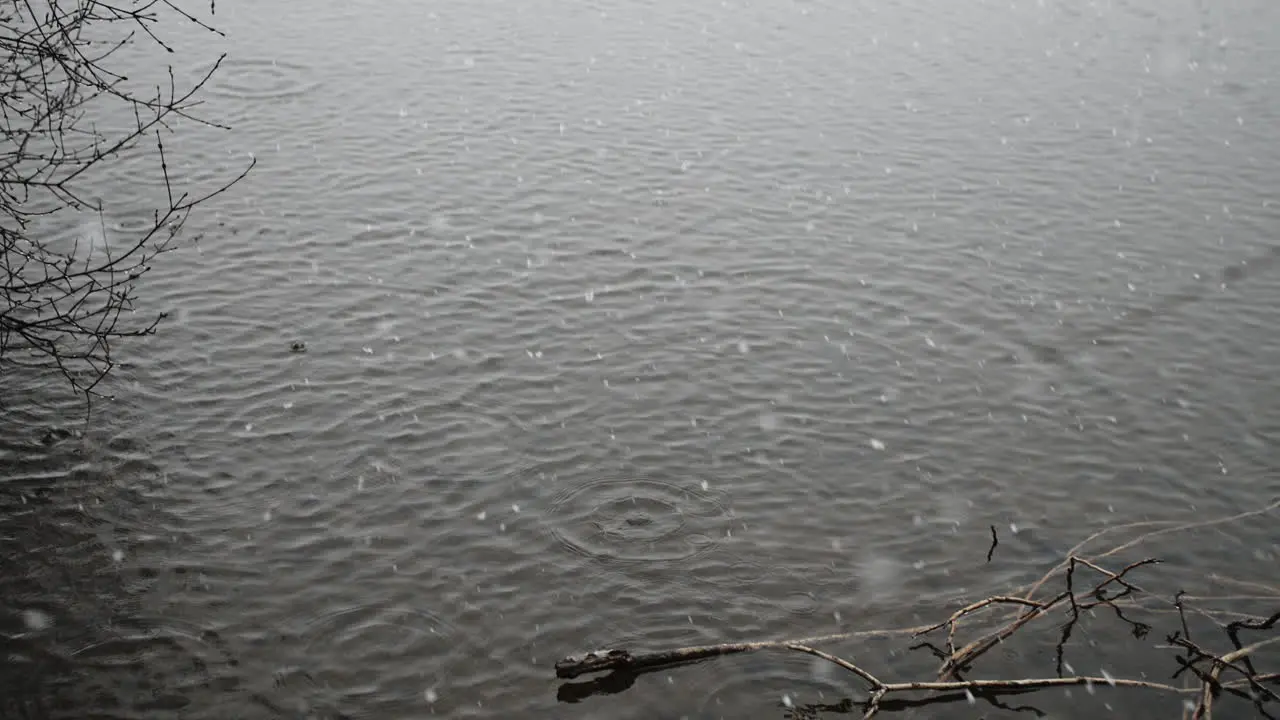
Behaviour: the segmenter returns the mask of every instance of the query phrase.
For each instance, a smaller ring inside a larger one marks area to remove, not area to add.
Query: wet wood
[[[566,657],[555,664],[556,675],[560,678],[571,679],[586,674],[620,670],[629,671],[651,670],[659,667],[682,664],[727,655],[747,652],[777,646],[776,642],[747,642],[702,646],[695,646],[651,652],[632,652],[626,649],[604,649]]]

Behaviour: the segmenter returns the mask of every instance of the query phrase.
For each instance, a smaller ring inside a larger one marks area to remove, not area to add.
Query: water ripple
[[[312,92],[318,88],[320,83],[316,72],[301,63],[276,59],[256,58],[233,55],[224,60],[208,87],[209,94],[238,100],[251,101],[275,100],[298,97]]]
[[[683,562],[714,549],[723,536],[728,522],[728,514],[722,499],[717,494],[686,485],[645,478],[602,478],[591,480],[565,490],[551,503],[548,519],[549,529],[565,550],[592,558],[606,565],[615,565]]]
[[[216,630],[174,618],[136,615],[122,620],[112,629],[111,636],[79,647],[69,654],[83,683],[77,690],[98,697],[98,710],[118,709],[128,712],[178,711],[190,704],[194,695],[212,688],[222,692],[233,691],[239,687],[239,661],[231,648]]]
[[[821,659],[770,653],[769,655],[733,663],[714,672],[714,677],[701,688],[704,698],[699,705],[700,716],[710,718],[755,717],[765,708],[774,708],[781,717],[786,713],[799,713],[802,708],[812,708],[811,713],[822,708],[839,712],[838,707],[845,699],[853,697],[855,687],[847,677],[847,672]]]
[[[467,635],[452,624],[424,610],[367,604],[339,609],[309,619],[297,633],[286,636],[285,642],[298,642],[299,664],[276,673],[274,702],[283,703],[281,696],[292,698],[291,706],[305,711],[310,716],[353,718],[376,717],[398,717],[420,713],[442,712],[456,703],[447,688],[461,659],[474,647]]]

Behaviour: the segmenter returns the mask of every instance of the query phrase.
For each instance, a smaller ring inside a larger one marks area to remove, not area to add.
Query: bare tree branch
[[[0,8],[0,367],[53,369],[89,401],[113,366],[112,350],[115,340],[151,334],[165,315],[158,313],[136,319],[138,282],[159,255],[171,249],[192,209],[234,186],[254,165],[211,190],[197,193],[178,188],[169,172],[162,132],[172,132],[171,122],[179,118],[214,127],[223,127],[195,115],[199,95],[219,68],[222,58],[187,86],[181,86],[170,64],[167,86],[141,91],[114,65],[117,53],[144,37],[167,54],[176,52],[156,32],[162,20],[189,22],[212,33],[223,34],[171,0],[14,0]],[[119,160],[122,152],[146,148],[152,140],[164,186],[164,198],[145,224],[122,237],[108,236],[105,205],[85,195],[91,171]],[[47,233],[52,218],[89,212],[102,231],[102,243],[76,241],[71,249],[60,249]]]

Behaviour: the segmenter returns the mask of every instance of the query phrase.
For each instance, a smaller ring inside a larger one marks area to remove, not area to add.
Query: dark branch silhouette
[[[198,95],[221,64],[222,59],[184,88],[169,65],[166,83],[143,92],[116,68],[119,52],[142,39],[168,54],[175,51],[156,34],[156,26],[166,19],[192,23],[213,33],[218,31],[168,0],[17,0],[0,8],[0,249],[0,368],[23,367],[56,371],[89,401],[113,366],[112,343],[119,339],[153,333],[164,314],[135,316],[138,283],[156,257],[172,247],[192,209],[231,187],[247,174],[253,163],[227,182],[199,193],[177,188],[168,168],[162,134],[173,131],[169,122],[178,118],[220,128],[194,115]],[[120,160],[121,153],[145,148],[152,142],[164,185],[163,200],[142,226],[113,241],[61,249],[47,236],[54,217],[88,213],[106,233],[103,202],[86,197],[93,169]]]

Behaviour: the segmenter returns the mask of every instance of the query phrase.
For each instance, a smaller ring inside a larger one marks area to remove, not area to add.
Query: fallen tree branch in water
[[[967,603],[940,622],[921,627],[855,632],[801,639],[727,643],[651,651],[614,648],[566,657],[555,664],[557,678],[573,679],[588,674],[611,672],[610,676],[584,683],[565,683],[559,691],[560,700],[574,703],[594,694],[622,692],[642,674],[726,656],[772,649],[803,653],[827,661],[860,678],[868,686],[865,700],[792,708],[792,717],[813,717],[824,711],[848,713],[858,705],[865,720],[880,714],[933,703],[983,700],[998,707],[1009,709],[998,698],[1050,688],[1080,686],[1142,689],[1183,696],[1190,718],[1210,720],[1216,700],[1225,694],[1250,702],[1260,717],[1275,718],[1271,711],[1280,705],[1280,671],[1259,671],[1254,662],[1262,651],[1280,644],[1280,610],[1264,617],[1238,612],[1230,623],[1216,619],[1225,613],[1187,604],[1194,597],[1180,591],[1171,601],[1143,588],[1131,577],[1160,563],[1153,557],[1136,560],[1114,570],[1106,568],[1104,560],[1155,536],[1224,524],[1270,513],[1280,507],[1280,499],[1261,509],[1226,518],[1184,524],[1142,523],[1124,527],[1146,530],[1136,538],[1088,557],[1081,552],[1091,541],[1122,528],[1100,531],[1076,546],[1066,558],[1028,588]],[[1182,686],[1146,679],[1076,674],[1063,655],[1075,629],[1098,608],[1109,612],[1136,638],[1147,637],[1154,625],[1134,618],[1138,612],[1176,614],[1179,626],[1166,634],[1167,648],[1179,651],[1171,680],[1192,674],[1199,685]],[[930,650],[941,663],[935,680],[891,682],[839,655],[814,647],[823,642],[874,636],[905,636],[920,638],[945,629],[943,648],[925,639],[910,647]],[[1054,643],[1056,676],[1001,679],[970,679],[963,677],[983,655],[1034,622],[1053,615],[1062,623]],[[1233,649],[1220,654],[1191,639],[1188,610],[1212,622],[1227,635]],[[957,635],[973,617],[995,608],[1014,609],[995,627],[965,644],[957,643]],[[1264,584],[1232,581],[1263,592],[1247,599],[1280,603],[1280,591]],[[1245,646],[1239,635],[1243,631],[1278,633]],[[1044,590],[1056,580],[1062,589],[1047,595]],[[1091,584],[1080,582],[1085,573],[1097,577]],[[891,698],[910,694],[925,696],[914,700]],[[1193,596],[1202,600],[1221,600],[1210,596]]]

